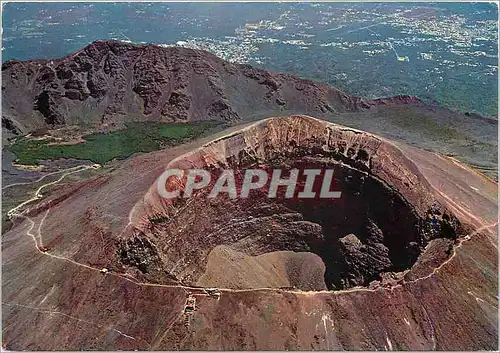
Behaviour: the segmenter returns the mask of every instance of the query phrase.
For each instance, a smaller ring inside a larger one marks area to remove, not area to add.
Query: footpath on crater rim
[[[115,168],[85,180],[59,185],[67,174],[80,172],[76,168],[60,175],[47,196],[12,209],[13,227],[2,236],[3,316],[3,347],[9,350],[75,350],[79,349],[132,350],[221,350],[376,350],[497,350],[497,308],[497,184],[451,158],[387,140],[376,135],[302,115],[270,118],[226,131],[216,137],[132,157]],[[256,195],[247,199],[216,198],[210,201],[200,193],[189,199],[165,200],[158,195],[157,180],[166,168],[205,168],[215,173],[224,167],[239,170],[256,166],[267,168],[313,167],[334,169],[337,186],[342,192],[341,202],[290,202]]]

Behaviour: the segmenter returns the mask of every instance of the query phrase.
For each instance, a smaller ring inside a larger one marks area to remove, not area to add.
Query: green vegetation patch
[[[395,109],[390,117],[390,121],[396,125],[408,131],[423,133],[430,137],[439,138],[452,139],[464,138],[456,130],[438,122],[425,114],[416,112],[411,109],[405,108],[404,107],[400,109]]]
[[[179,123],[135,122],[126,124],[126,128],[108,133],[97,133],[84,136],[85,143],[69,145],[48,145],[55,140],[34,140],[27,138],[17,140],[8,148],[16,155],[18,164],[37,164],[42,160],[51,160],[61,158],[72,158],[91,161],[102,164],[114,159],[124,159],[138,152],[151,152],[162,148],[171,147],[222,130],[225,126],[223,122],[217,121],[201,121],[203,122]]]

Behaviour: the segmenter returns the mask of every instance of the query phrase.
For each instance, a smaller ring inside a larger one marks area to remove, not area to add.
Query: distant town
[[[286,72],[333,85],[352,94],[372,98],[401,94],[413,95],[460,109],[495,116],[497,111],[498,64],[498,38],[497,9],[494,4],[450,3],[431,4],[375,3],[367,4],[345,3],[319,3],[313,4],[283,3],[267,4],[264,10],[256,4],[249,3],[237,8],[229,4],[211,4],[191,6],[188,11],[179,3],[148,4],[132,3],[126,5],[127,11],[118,14],[114,5],[90,4],[77,8],[68,3],[65,7],[58,7],[44,12],[32,18],[4,24],[4,57],[9,58],[25,42],[24,48],[33,48],[16,54],[32,57],[62,56],[97,39],[113,39],[136,43],[153,43],[163,46],[179,46],[205,50],[233,63],[254,65],[268,70]],[[57,36],[62,29],[65,33],[65,45],[55,45]],[[114,27],[107,29],[108,18],[116,18]],[[18,5],[20,13],[30,7]],[[134,29],[126,24],[134,20]],[[231,19],[225,16],[231,11]]]

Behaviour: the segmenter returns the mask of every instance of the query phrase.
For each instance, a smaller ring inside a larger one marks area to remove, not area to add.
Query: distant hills
[[[351,96],[337,89],[289,75],[269,72],[246,65],[231,64],[207,52],[177,47],[163,47],[152,45],[137,45],[115,41],[96,41],[78,51],[56,60],[7,61],[2,67],[4,116],[1,125],[12,132],[25,133],[44,127],[49,128],[74,124],[92,124],[97,128],[103,125],[118,126],[125,121],[170,121],[177,122],[209,119],[231,121],[240,121],[285,111],[307,113],[321,116],[369,109],[371,106],[383,104],[422,104],[417,98],[402,96],[381,100],[366,100]]]
[[[305,114],[368,131],[389,138],[457,157],[490,175],[497,175],[497,120],[424,103],[416,97],[402,96],[371,100],[353,96],[333,87],[287,74],[270,72],[247,65],[229,63],[208,52],[178,47],[162,47],[148,44],[139,45],[115,41],[96,41],[82,49],[56,60],[7,61],[2,66],[2,129],[5,137],[19,136],[32,132],[72,125],[84,126],[86,131],[107,131],[123,128],[128,121],[182,122],[206,120],[220,120],[232,125],[271,116]]]

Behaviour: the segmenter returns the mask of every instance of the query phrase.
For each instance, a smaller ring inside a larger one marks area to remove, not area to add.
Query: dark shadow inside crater
[[[339,290],[359,286],[369,286],[374,281],[386,282],[392,278],[397,280],[419,260],[425,247],[434,239],[446,238],[445,242],[435,242],[447,248],[457,238],[458,220],[431,207],[424,216],[392,186],[371,173],[371,157],[362,149],[341,154],[317,148],[291,146],[288,151],[272,151],[263,159],[244,154],[229,159],[225,168],[217,166],[210,168],[213,182],[190,199],[180,197],[174,202],[172,215],[152,215],[146,233],[142,235],[154,243],[149,261],[145,261],[142,253],[127,247],[121,256],[122,262],[138,267],[157,281],[165,280],[161,272],[184,284],[194,285],[207,270],[207,260],[213,248],[222,245],[233,251],[253,256],[283,251],[294,252],[311,252],[319,256],[325,265],[324,283],[329,290]],[[265,169],[269,176],[267,184],[259,190],[251,190],[249,197],[230,199],[226,193],[213,198],[207,197],[223,169],[234,169],[237,188],[240,188],[246,169]],[[286,274],[273,272],[273,268],[263,270],[288,278],[289,283],[307,283],[303,290],[324,290],[321,275],[316,271],[304,271],[308,263],[287,262]],[[285,178],[291,169],[300,171],[294,197],[284,198],[286,187],[278,187],[278,198],[268,198],[270,176],[275,168],[282,170],[281,178]],[[321,170],[313,189],[317,197],[306,199],[297,196],[304,188],[306,168]],[[318,197],[326,170],[333,170],[333,181],[329,187],[330,191],[341,191],[341,197],[336,199]],[[227,268],[211,268],[212,276],[238,276],[233,271],[237,271],[230,261],[223,261]],[[226,280],[229,289],[232,284]]]
[[[290,199],[284,197],[285,188],[281,187],[281,197],[270,201],[260,197],[259,202],[280,203],[288,209],[302,215],[303,219],[321,226],[321,236],[297,237],[298,242],[306,242],[310,251],[320,256],[327,267],[324,276],[326,286],[330,289],[336,290],[359,286],[368,286],[373,280],[381,280],[384,274],[402,272],[411,268],[431,239],[441,238],[456,239],[456,224],[446,215],[441,216],[438,210],[429,209],[425,217],[419,217],[413,206],[388,184],[371,174],[368,166],[369,160],[358,164],[359,158],[350,159],[346,163],[331,155],[320,152],[315,155],[300,153],[282,155],[259,164],[259,168],[290,170],[318,169],[322,171],[332,168],[334,177],[330,190],[341,191],[341,197],[337,199],[323,199],[319,198],[307,199],[296,197],[298,192],[303,190],[305,179],[301,172],[294,197]],[[319,194],[320,185],[315,184],[313,189]],[[291,248],[288,242],[283,248]],[[360,158],[369,158],[363,154]]]
[[[440,235],[437,228],[429,228],[428,220],[419,218],[409,203],[387,185],[367,173],[344,165],[333,163],[318,163],[314,165],[307,163],[307,168],[334,169],[334,189],[341,192],[341,197],[337,200],[320,199],[308,200],[298,198],[293,200],[282,200],[287,207],[302,214],[304,219],[321,225],[323,237],[310,242],[311,250],[322,258],[326,266],[325,283],[329,289],[339,289],[368,284],[372,281],[381,279],[381,274],[385,272],[401,272],[411,267],[431,237]],[[293,167],[303,168],[304,164],[295,160]]]

